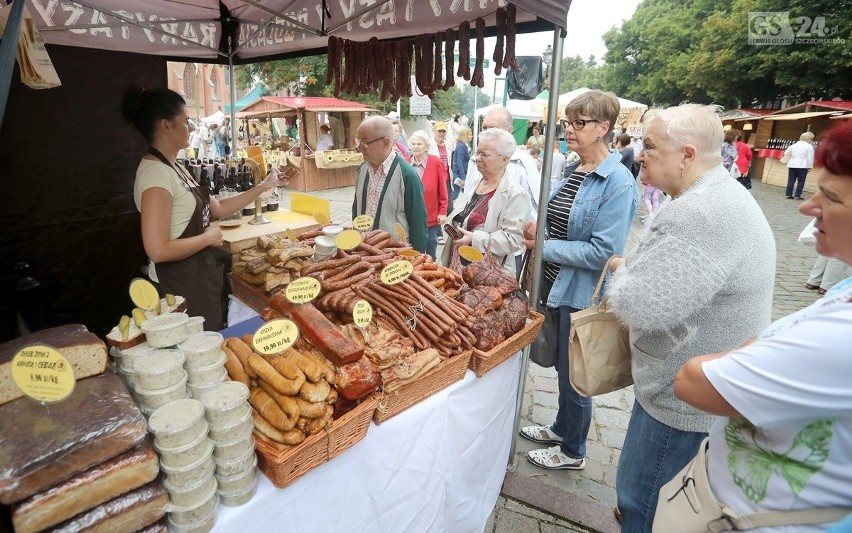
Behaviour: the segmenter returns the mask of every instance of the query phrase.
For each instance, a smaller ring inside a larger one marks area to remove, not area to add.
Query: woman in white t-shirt
[[[217,265],[211,248],[223,244],[222,230],[209,226],[211,220],[236,212],[273,187],[286,185],[286,180],[279,180],[274,170],[262,183],[250,190],[220,201],[210,196],[206,188],[199,185],[183,167],[175,162],[178,152],[189,144],[190,128],[184,98],[170,89],[147,89],[132,85],[126,92],[122,104],[122,113],[148,141],[150,148],[138,166],[134,188],[134,200],[141,215],[141,227],[143,246],[150,260],[149,275],[153,281],[158,282],[162,292],[185,296],[190,316],[205,316],[205,329],[218,330],[222,328],[222,267]]]
[[[824,297],[803,310],[774,322],[753,341],[734,351],[694,357],[681,368],[674,381],[674,395],[691,405],[720,417],[710,431],[707,466],[709,481],[716,499],[739,515],[778,511],[782,512],[821,509],[819,517],[800,524],[750,529],[755,532],[792,533],[824,531],[852,510],[852,328],[852,277],[836,284]],[[799,212],[816,218],[816,252],[852,265],[852,124],[835,127],[825,135],[814,158],[819,191],[801,206]],[[794,524],[792,515],[784,515],[781,523]]]

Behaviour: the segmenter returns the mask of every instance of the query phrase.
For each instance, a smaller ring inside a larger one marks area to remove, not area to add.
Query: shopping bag
[[[22,83],[33,89],[47,89],[61,86],[61,82],[46,50],[44,41],[38,31],[32,18],[29,14],[25,4],[23,10],[16,55]],[[0,36],[3,34],[10,9],[0,10]]]

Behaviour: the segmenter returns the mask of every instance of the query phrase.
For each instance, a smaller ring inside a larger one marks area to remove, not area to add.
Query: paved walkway
[[[612,515],[611,509],[615,504],[615,482],[616,470],[634,398],[632,388],[595,398],[591,429],[589,437],[586,468],[581,471],[547,471],[534,466],[525,459],[525,452],[541,446],[517,437],[515,464],[508,469],[503,491],[485,528],[485,533],[551,533],[577,531],[618,532],[619,528]],[[817,294],[803,287],[816,257],[813,248],[797,244],[797,237],[809,220],[796,211],[801,202],[785,199],[782,188],[754,181],[752,192],[763,210],[775,234],[777,253],[775,291],[773,302],[773,320],[802,308],[817,300]],[[541,368],[531,362],[527,376],[520,425],[549,424],[554,420],[557,409],[556,370]],[[351,208],[354,191],[351,187],[313,193],[330,200],[333,221],[344,224],[351,222]],[[641,205],[631,232],[628,250],[637,242],[643,228],[639,217],[646,212]]]

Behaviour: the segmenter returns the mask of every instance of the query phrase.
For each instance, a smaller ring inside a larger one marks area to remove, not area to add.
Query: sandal
[[[555,433],[550,426],[526,426],[521,429],[519,435],[534,442],[549,444],[561,444],[562,438]]]
[[[817,291],[818,294],[821,295],[825,295],[827,291],[826,289],[820,288]]]
[[[817,290],[820,288],[819,285],[813,285],[809,283],[806,283],[805,286],[806,289],[811,290]]]
[[[586,463],[585,458],[579,459],[573,459],[561,452],[561,447],[558,445],[553,447],[544,449],[533,450],[527,453],[528,460],[537,466],[548,469],[558,470],[559,469],[580,470],[584,468]]]

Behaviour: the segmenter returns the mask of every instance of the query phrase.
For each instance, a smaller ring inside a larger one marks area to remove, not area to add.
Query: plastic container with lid
[[[220,500],[224,506],[237,507],[249,502],[255,495],[257,487],[257,477],[255,477],[253,481],[247,486],[242,489],[235,491],[219,491]]]
[[[173,522],[170,515],[168,519],[168,529],[170,533],[206,533],[212,530],[215,525],[217,516],[215,508],[207,516],[203,517],[196,522],[188,524],[177,524]]]
[[[187,325],[189,318],[186,313],[163,313],[163,314],[152,317],[143,322],[140,328],[146,335],[146,341],[151,347],[159,348],[172,347],[183,341],[187,336]]]
[[[169,494],[169,500],[173,505],[182,506],[189,506],[196,505],[210,492],[211,488],[218,488],[217,481],[211,470],[209,473],[191,485],[175,485],[168,480],[164,480],[164,485]]]
[[[180,505],[168,504],[166,509],[169,513],[169,520],[176,525],[184,526],[197,523],[213,511],[214,515],[218,501],[217,489],[214,488],[201,496],[197,502],[190,505]]]
[[[249,395],[249,390],[247,386],[237,381],[228,381],[209,388],[201,398],[202,403],[205,409],[205,415],[210,423],[218,428],[236,423],[245,416],[246,411],[251,412],[247,402]]]
[[[169,480],[172,484],[179,486],[186,486],[194,483],[204,477],[207,473],[215,471],[215,465],[212,454],[200,458],[197,462],[181,467],[173,467],[163,464],[160,465],[161,470],[165,473],[165,478]]]
[[[230,459],[216,459],[214,456],[214,461],[216,464],[216,474],[225,477],[232,476],[244,472],[249,469],[257,458],[255,452],[254,447],[241,455]]]
[[[216,442],[224,442],[234,440],[239,436],[251,433],[254,427],[254,422],[252,418],[250,406],[246,406],[244,415],[234,423],[225,425],[219,424],[210,424],[209,433],[210,438]]]
[[[237,492],[246,487],[256,479],[257,475],[257,457],[255,457],[254,461],[249,469],[231,476],[221,476],[217,474],[216,476],[220,492]]]
[[[150,391],[163,389],[173,386],[181,380],[185,373],[183,367],[185,356],[180,350],[158,350],[139,358],[135,359],[133,363],[133,371],[136,376],[137,386]]]
[[[212,363],[198,367],[187,367],[189,375],[189,383],[198,386],[221,382],[224,378],[222,374],[227,356],[222,351],[217,348],[218,356]]]
[[[192,399],[181,399],[167,404],[159,408],[151,414],[148,424],[149,429],[155,436],[155,444],[165,448],[176,448],[188,444],[197,438],[200,432],[206,433],[208,426],[204,416],[204,407],[199,401]]]
[[[166,448],[159,445],[155,442],[154,446],[160,456],[160,463],[171,467],[179,467],[198,462],[198,460],[212,453],[214,449],[213,441],[208,438],[206,434],[202,432],[198,437],[189,443],[175,448]]]
[[[204,331],[203,325],[205,321],[205,318],[201,316],[194,316],[189,318],[187,324],[187,334],[191,334],[200,333]]]
[[[138,385],[135,373],[127,376],[128,382],[137,383],[134,387],[135,396],[142,407],[152,411],[170,402],[186,398],[187,392],[186,384],[187,380],[186,371],[183,371],[183,375],[177,383],[164,389],[148,390]]]
[[[217,332],[203,332],[190,335],[176,347],[187,355],[185,364],[187,368],[196,368],[203,367],[218,362],[224,354],[220,348],[221,345],[224,340],[223,336]]]
[[[132,364],[134,359],[154,352],[157,348],[154,347],[143,341],[143,342],[135,346],[125,349],[113,349],[116,351],[111,351],[120,369],[128,373],[133,372],[133,368]]]
[[[230,441],[223,441],[215,442],[213,451],[214,459],[225,460],[231,459],[242,456],[249,450],[255,450],[255,442],[250,431],[247,434]]]
[[[201,385],[197,385],[192,383],[188,383],[188,387],[191,393],[193,398],[200,399],[206,391],[215,386],[225,381],[227,377],[227,370],[222,367],[221,374],[212,382]]]

